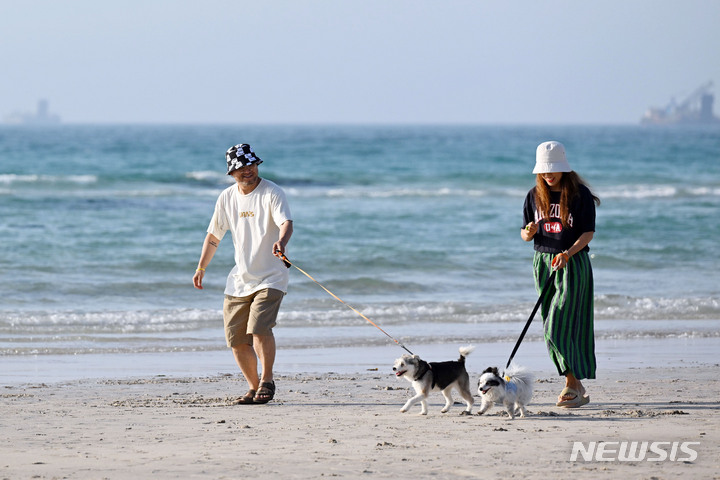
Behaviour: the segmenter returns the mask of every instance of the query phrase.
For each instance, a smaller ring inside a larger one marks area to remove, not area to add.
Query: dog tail
[[[518,365],[512,362],[508,368],[504,372],[503,376],[514,380],[517,382],[521,382],[525,384],[531,388],[535,380],[535,376],[524,367]]]
[[[476,348],[473,346],[463,346],[465,347],[460,347],[459,351],[460,355],[459,361],[464,363],[465,357],[466,357]]]

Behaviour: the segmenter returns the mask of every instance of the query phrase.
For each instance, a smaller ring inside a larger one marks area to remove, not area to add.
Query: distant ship
[[[19,125],[52,125],[60,123],[60,117],[57,115],[49,112],[49,105],[47,100],[39,100],[36,113],[13,113],[5,118],[5,123]]]
[[[720,124],[720,118],[716,117],[713,112],[714,97],[710,91],[712,84],[712,80],[698,88],[680,103],[676,103],[674,99],[667,105],[662,108],[649,108],[641,119],[640,123],[644,125],[671,125],[694,124]]]

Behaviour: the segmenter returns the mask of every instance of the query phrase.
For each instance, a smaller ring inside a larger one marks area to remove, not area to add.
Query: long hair
[[[563,227],[569,228],[570,204],[579,193],[579,188],[581,184],[588,188],[596,205],[599,206],[601,202],[599,198],[594,194],[585,180],[574,171],[563,173],[559,184],[561,193],[560,204],[560,216]],[[541,173],[536,176],[536,186],[534,190],[535,203],[538,210],[541,214],[542,218],[550,218],[550,200],[551,190],[543,178]]]

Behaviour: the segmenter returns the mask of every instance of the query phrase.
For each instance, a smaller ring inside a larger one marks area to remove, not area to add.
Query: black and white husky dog
[[[496,367],[487,368],[482,374],[479,380],[478,391],[481,397],[482,405],[477,415],[481,415],[490,409],[494,404],[502,404],[509,415],[510,419],[514,419],[517,410],[521,417],[525,417],[527,412],[525,407],[529,404],[533,393],[534,376],[524,368],[511,364],[502,376]]]
[[[421,403],[421,415],[427,415],[427,398],[430,392],[440,390],[445,398],[446,403],[441,412],[445,414],[453,403],[451,392],[453,388],[457,389],[467,405],[462,414],[471,414],[474,399],[470,387],[469,376],[465,367],[465,359],[475,348],[469,346],[459,348],[460,357],[457,361],[435,362],[427,362],[421,359],[416,355],[404,355],[395,361],[393,369],[397,377],[403,377],[410,381],[417,394],[409,399],[401,409],[403,413],[408,411],[417,402]]]

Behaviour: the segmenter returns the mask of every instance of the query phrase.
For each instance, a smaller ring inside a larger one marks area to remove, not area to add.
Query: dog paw
[[[401,414],[402,413],[406,413],[407,411],[407,409],[406,409],[402,408],[404,409],[400,409]]]
[[[464,410],[462,411],[461,411],[459,415],[462,416],[469,416],[473,414],[469,411]]]

